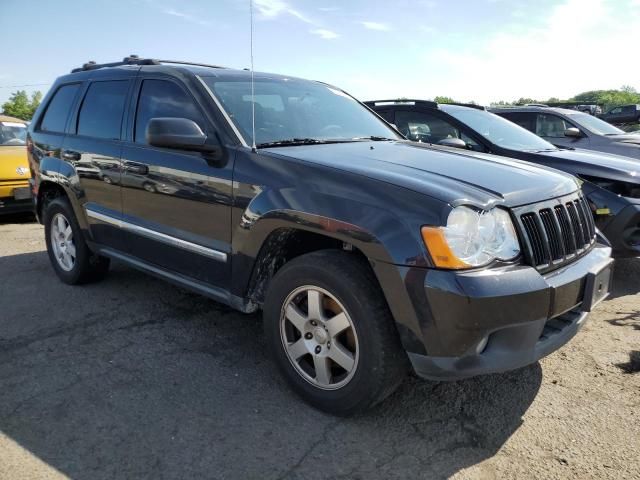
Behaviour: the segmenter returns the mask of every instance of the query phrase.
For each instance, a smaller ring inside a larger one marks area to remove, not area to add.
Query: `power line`
[[[0,85],[0,88],[19,88],[23,87],[42,86],[51,85],[51,83],[35,83],[37,84],[33,84],[13,85],[3,85],[5,86]]]

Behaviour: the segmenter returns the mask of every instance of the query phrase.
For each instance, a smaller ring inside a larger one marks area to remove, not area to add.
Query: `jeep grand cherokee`
[[[567,342],[584,323],[588,311],[607,295],[611,270],[610,248],[601,242],[574,177],[556,171],[485,154],[420,145],[405,140],[371,111],[336,86],[279,75],[255,73],[255,95],[251,94],[251,73],[217,67],[127,57],[124,61],[101,65],[90,63],[57,80],[36,114],[28,132],[28,151],[35,176],[34,192],[52,266],[61,281],[76,285],[105,276],[112,258],[248,313],[262,308],[267,343],[278,366],[294,390],[315,407],[343,416],[369,407],[391,394],[410,366],[427,379],[454,379],[517,368],[533,362]],[[559,252],[549,262],[540,262],[538,251]],[[144,188],[149,178],[172,188]]]

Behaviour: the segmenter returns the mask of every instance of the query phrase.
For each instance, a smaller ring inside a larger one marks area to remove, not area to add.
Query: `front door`
[[[135,108],[129,133],[131,137],[123,149],[122,193],[124,230],[128,252],[136,257],[178,274],[182,274],[216,286],[226,285],[230,270],[232,179],[233,158],[221,163],[212,163],[201,153],[154,147],[147,144],[145,134],[149,119],[160,117],[187,118],[196,122],[207,135],[215,135],[214,129],[187,89],[181,84],[169,77],[139,78],[136,87]]]
[[[569,137],[565,136],[565,131],[569,128],[577,128],[582,131],[578,126],[557,115],[548,113],[538,113],[536,120],[536,134],[554,145],[561,147],[584,148],[588,148],[590,142],[588,137]]]

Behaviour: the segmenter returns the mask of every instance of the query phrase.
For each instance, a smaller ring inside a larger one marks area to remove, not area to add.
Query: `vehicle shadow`
[[[23,224],[32,223],[36,222],[35,214],[28,212],[22,213],[4,214],[0,215],[0,225],[11,224]]]
[[[616,259],[614,266],[614,275],[611,292],[609,299],[613,299],[623,296],[636,294],[640,292],[640,282],[636,279],[640,279],[640,258],[630,258],[626,259]]]
[[[536,397],[543,377],[539,363],[514,372],[451,383],[432,383],[409,377],[392,397],[365,414],[346,419],[329,416],[308,407],[290,391],[266,355],[259,314],[244,316],[210,301],[116,264],[106,281],[81,287],[64,286],[54,277],[44,252],[0,258],[0,270],[16,273],[0,294],[4,314],[0,318],[0,432],[52,467],[74,479],[125,478],[444,478],[494,455],[523,422],[522,417]]]

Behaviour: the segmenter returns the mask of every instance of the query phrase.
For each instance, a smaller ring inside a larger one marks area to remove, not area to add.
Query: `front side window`
[[[148,79],[143,81],[138,102],[135,125],[134,137],[136,143],[146,144],[146,129],[149,122],[152,118],[167,117],[190,119],[199,125],[201,129],[205,131],[205,123],[202,115],[191,98],[183,89],[173,82],[165,80]]]
[[[77,134],[100,138],[111,139],[119,139],[128,85],[128,81],[117,80],[119,81],[107,81],[95,82],[91,84],[86,94],[81,107],[78,119]]]
[[[409,139],[420,142],[432,143],[436,144],[442,140],[452,138],[460,138],[460,133],[458,129],[440,118],[420,112],[404,111],[396,111],[396,125],[400,131]]]
[[[525,129],[535,133],[536,129],[536,113],[518,112],[514,112],[512,113],[504,114],[500,115]]]
[[[445,106],[441,106],[447,113],[476,132],[479,136],[496,145],[503,148],[524,151],[552,150],[556,148],[551,144],[527,130],[498,115],[482,110],[461,107]]]
[[[202,79],[218,99],[247,144],[252,144],[252,107],[255,112],[255,122],[256,142],[257,146],[267,146],[272,143],[302,139],[313,141],[353,141],[367,137],[400,138],[390,127],[350,96],[339,90],[321,83],[296,79],[256,79],[254,101],[252,106],[251,84],[245,77],[234,79],[220,79],[212,77],[203,77]]]
[[[544,114],[538,114],[536,126],[536,134],[542,137],[549,138],[564,138],[566,129],[568,128],[575,127],[571,123],[556,115]]]
[[[598,118],[588,114],[582,113],[571,113],[570,116],[571,120],[579,126],[597,135],[615,135],[624,134],[624,131]]]
[[[27,127],[25,123],[12,121],[0,121],[0,146],[22,146],[26,144],[26,137]]]
[[[66,124],[73,102],[80,87],[80,84],[69,84],[61,87],[56,91],[47,108],[39,128],[42,131],[49,132],[64,133]]]

